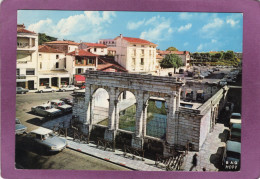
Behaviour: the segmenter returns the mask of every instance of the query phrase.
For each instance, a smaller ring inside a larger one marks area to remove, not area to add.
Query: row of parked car
[[[239,170],[240,168],[241,147],[241,114],[239,113],[232,113],[230,119],[230,128],[229,137],[227,141],[225,150],[223,156],[222,164],[225,170]]]
[[[60,100],[56,100],[48,101],[48,102],[41,105],[35,106],[31,108],[31,112],[34,114],[40,115],[46,117],[54,117],[62,115],[68,113],[72,112],[72,107],[73,103],[72,99],[66,98],[61,98]]]
[[[70,91],[79,90],[80,88],[76,86],[72,85],[64,85],[59,88],[59,89],[48,86],[40,87],[36,92],[40,93],[53,92],[63,92]],[[29,92],[29,90],[22,87],[16,87],[16,93],[19,94],[27,94],[25,93]],[[82,88],[84,88],[83,86]]]

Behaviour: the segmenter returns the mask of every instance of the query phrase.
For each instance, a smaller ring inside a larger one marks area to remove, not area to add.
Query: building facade
[[[103,56],[108,54],[108,50],[106,45],[97,43],[89,43],[81,42],[79,46],[79,49],[85,50],[90,52],[94,54]]]
[[[65,53],[69,53],[75,51],[77,48],[78,50],[79,43],[78,43],[71,41],[50,41],[52,42],[47,42],[43,45],[46,45],[58,50],[59,50]]]
[[[71,77],[70,73],[66,70],[66,60],[65,53],[59,50],[52,48],[48,46],[39,46],[38,55],[38,74],[39,88],[43,87],[44,86],[50,86],[59,88],[62,85],[69,85],[71,82]]]
[[[116,40],[112,39],[101,39],[97,42],[100,44],[103,44],[107,46],[108,47],[116,47]]]
[[[17,25],[17,75],[16,79],[17,87],[23,87],[32,90],[37,89],[38,85],[38,81],[37,77],[38,73],[37,68],[38,43],[38,34],[30,31],[26,30],[24,25]]]
[[[116,42],[116,50],[115,61],[117,62],[127,70],[131,73],[132,72],[145,73],[155,71],[156,61],[156,49],[157,45],[153,43],[146,40],[140,39],[141,38],[123,37],[121,33],[120,36],[115,38]]]

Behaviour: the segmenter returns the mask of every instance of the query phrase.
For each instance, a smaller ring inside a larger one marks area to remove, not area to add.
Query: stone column
[[[167,123],[166,134],[167,132],[166,137],[167,144],[168,143],[171,145],[173,145],[175,141],[176,124],[175,118],[176,106],[175,107],[176,101],[176,94],[174,91],[171,95],[169,104],[167,104],[168,106]]]
[[[132,140],[131,144],[133,148],[142,149],[143,147],[143,135],[142,137],[143,131],[143,99],[143,91],[138,91],[136,98],[137,101],[136,106],[136,120],[135,133],[132,139]]]
[[[147,120],[147,116],[148,102],[144,104],[143,107],[143,124],[142,135],[145,136],[146,136],[146,130]]]
[[[115,129],[116,131],[119,127],[119,116],[120,118],[119,113],[119,105],[118,107],[119,100],[116,100],[114,101],[115,105]]]
[[[109,100],[108,99],[109,103],[109,107],[108,122],[108,127],[111,131],[112,130],[115,128],[115,103],[116,97],[115,92],[115,88],[111,87],[110,89]]]
[[[177,91],[176,104],[176,110],[179,111],[180,102],[181,92],[181,88],[178,88]]]
[[[87,84],[85,86],[85,111],[86,111],[84,120],[83,122],[87,124],[90,124],[90,117],[92,112],[91,107],[93,110],[92,102],[91,85]],[[90,102],[91,100],[91,104]]]

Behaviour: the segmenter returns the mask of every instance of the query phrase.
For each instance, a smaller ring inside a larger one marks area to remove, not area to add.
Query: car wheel
[[[63,89],[63,93],[64,92],[67,90]]]
[[[40,92],[41,93],[43,93],[42,89]]]

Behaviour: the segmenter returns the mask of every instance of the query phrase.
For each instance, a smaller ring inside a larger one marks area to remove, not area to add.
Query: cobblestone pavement
[[[136,157],[136,159],[132,160],[132,155],[129,154],[125,157],[124,158],[123,151],[119,150],[117,150],[113,152],[109,149],[108,148],[105,152],[102,148],[96,148],[95,144],[88,143],[90,144],[82,143],[78,142],[80,141],[73,141],[73,138],[69,137],[67,137],[68,147],[69,148],[88,154],[107,161],[127,167],[134,170],[143,171],[165,171],[165,168],[159,168],[155,166],[155,161],[147,159],[146,158],[144,162],[140,157]],[[64,116],[47,122],[42,125],[42,127],[53,129],[53,126],[57,125],[62,122],[65,121],[65,125],[67,128],[69,124],[68,122],[71,118],[71,114]]]
[[[221,162],[225,145],[225,140],[226,142],[228,132],[228,128],[223,125],[225,124],[221,124],[217,123],[214,128],[214,131],[208,134],[208,135],[205,142],[199,152],[190,152],[186,155],[184,163],[182,167],[184,171],[190,171],[190,170],[192,166],[192,159],[194,154],[197,153],[198,155],[197,159],[198,159],[198,166],[191,171],[202,171],[203,167],[205,167],[207,172],[208,171],[218,171],[221,167]]]

